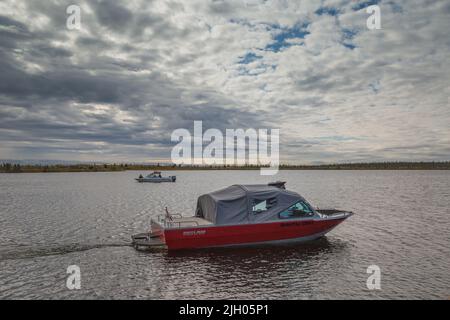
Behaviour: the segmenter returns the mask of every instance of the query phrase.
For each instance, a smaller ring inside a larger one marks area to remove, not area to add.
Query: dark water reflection
[[[187,259],[193,264],[197,265],[196,278],[209,278],[209,283],[214,285],[216,283],[221,285],[231,279],[235,280],[234,285],[244,291],[236,294],[235,298],[242,297],[245,290],[250,294],[257,289],[263,290],[265,287],[270,288],[275,299],[277,291],[280,295],[285,288],[301,286],[301,290],[295,290],[303,297],[314,297],[314,287],[307,284],[318,284],[322,280],[318,278],[324,276],[320,273],[315,272],[315,268],[320,265],[323,271],[328,270],[334,272],[340,272],[346,265],[338,262],[346,257],[347,243],[341,242],[331,243],[326,237],[311,243],[288,246],[255,247],[234,249],[210,249],[204,252],[198,251],[168,253],[164,258],[165,264],[176,269],[183,266]]]
[[[274,179],[287,180],[290,189],[298,191],[314,204],[321,207],[331,206],[356,211],[355,215],[324,238],[310,243],[292,245],[172,252],[161,250],[137,252],[130,245],[130,235],[147,229],[151,217],[161,213],[165,205],[173,211],[189,215],[193,213],[197,197],[203,193],[236,183],[265,183],[268,179],[255,172],[222,172],[177,172],[177,183],[156,185],[134,183],[133,179],[138,173],[0,175],[0,298],[55,299],[169,299],[237,299],[332,299],[426,298],[447,299],[450,295],[450,173],[442,171],[304,171],[282,172]],[[65,286],[67,266],[79,265],[82,272],[82,290],[70,291]],[[367,266],[378,265],[382,272],[382,290],[367,290]]]
[[[141,252],[142,256],[148,255],[153,259],[155,255],[159,255],[160,268],[166,270],[167,274],[160,279],[162,285],[174,287],[174,291],[168,294],[167,298],[188,298],[177,292],[176,288],[190,287],[189,291],[197,297],[206,298],[213,293],[218,298],[306,298],[314,298],[321,290],[320,284],[329,281],[322,276],[326,271],[332,276],[344,271],[346,267],[345,261],[349,254],[348,244],[340,241],[330,242],[326,237],[313,242],[302,244],[278,246],[238,248],[222,248],[202,250],[171,252],[165,252],[161,250],[151,250],[147,252]],[[316,272],[317,267],[321,267],[321,272]]]

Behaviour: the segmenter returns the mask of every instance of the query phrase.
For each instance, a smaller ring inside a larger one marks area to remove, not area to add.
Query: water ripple
[[[137,172],[0,175],[0,298],[49,299],[196,299],[310,299],[351,298],[374,299],[421,299],[425,298],[446,299],[450,296],[450,172],[440,171],[283,171],[271,179],[288,181],[289,188],[298,191],[318,207],[336,207],[351,210],[358,213],[323,239],[303,245],[171,252],[161,249],[139,252],[129,246],[131,234],[147,230],[150,218],[162,212],[167,205],[171,212],[192,216],[198,195],[236,183],[267,183],[268,179],[259,175],[257,171],[177,172],[177,184],[136,184],[133,179]],[[82,270],[82,290],[74,292],[65,287],[67,266],[77,264]],[[373,264],[379,265],[382,272],[382,291],[371,291],[366,288],[367,267]]]

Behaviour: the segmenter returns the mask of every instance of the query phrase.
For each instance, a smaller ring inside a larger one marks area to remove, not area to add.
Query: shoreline
[[[60,173],[105,172],[145,171],[223,171],[228,170],[232,171],[241,170],[261,170],[261,166],[171,166],[145,165],[121,164],[87,164],[65,165],[24,165],[4,163],[0,165],[0,173]],[[376,171],[387,170],[401,171],[410,170],[425,170],[429,171],[446,170],[450,170],[450,161],[448,162],[406,162],[384,163],[360,163],[338,164],[314,165],[279,165],[279,171],[290,170],[302,170],[306,171],[319,170],[341,171],[346,170],[372,170]]]

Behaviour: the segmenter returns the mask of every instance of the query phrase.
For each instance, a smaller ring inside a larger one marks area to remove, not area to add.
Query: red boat
[[[135,248],[154,246],[164,246],[172,250],[249,245],[276,244],[280,243],[308,241],[322,237],[353,214],[352,212],[332,209],[323,210],[314,208],[299,194],[285,189],[283,181],[266,185],[236,185],[199,197],[195,216],[190,218],[170,214],[166,207],[166,213],[151,220],[151,231],[133,236],[132,241]]]

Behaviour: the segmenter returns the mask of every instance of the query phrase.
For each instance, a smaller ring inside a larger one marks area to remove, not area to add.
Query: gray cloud
[[[202,120],[205,128],[281,128],[282,156],[286,161],[311,162],[389,160],[449,160],[450,81],[449,58],[450,41],[448,37],[450,6],[442,1],[395,1],[381,1],[383,30],[370,31],[365,27],[367,16],[364,9],[354,11],[355,1],[249,1],[157,1],[77,1],[82,9],[82,29],[74,32],[66,29],[66,9],[72,0],[32,1],[5,0],[0,6],[0,158],[46,158],[136,161],[169,158],[171,147],[170,134],[176,128],[191,129],[195,120]],[[317,14],[325,6],[327,14]],[[243,62],[244,57],[258,56]]]
[[[116,31],[125,31],[131,22],[133,18],[133,13],[125,7],[122,6],[114,1],[93,1],[93,8],[100,23],[103,25]]]

